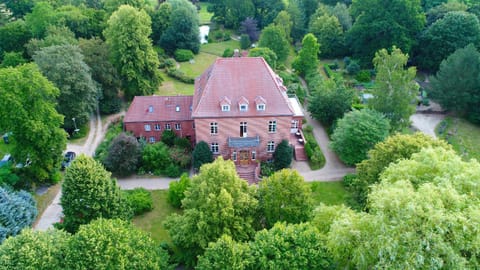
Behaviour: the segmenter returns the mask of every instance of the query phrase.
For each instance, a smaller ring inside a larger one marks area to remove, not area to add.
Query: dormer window
[[[220,103],[221,110],[224,112],[226,112],[230,111],[231,100],[227,97],[225,96],[221,98]]]
[[[248,109],[248,104],[249,104],[248,100],[244,97],[242,96],[239,101],[238,103],[239,105],[239,110],[242,111],[247,111]]]
[[[180,112],[180,106],[178,105],[176,105],[175,111],[178,112]]]
[[[240,104],[240,111],[247,111],[248,109],[248,105],[246,104]]]
[[[257,110],[258,111],[265,111],[266,107],[266,101],[262,96],[258,96],[255,98],[255,102]]]
[[[152,105],[151,105],[148,107],[148,111],[149,113],[153,113],[154,109]]]

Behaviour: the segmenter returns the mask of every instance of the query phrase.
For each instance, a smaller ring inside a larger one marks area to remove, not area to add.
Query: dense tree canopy
[[[235,242],[229,235],[223,235],[215,242],[211,242],[206,249],[204,254],[199,257],[198,263],[195,269],[202,270],[223,270],[227,269],[234,270],[244,270],[249,269],[249,267],[253,262],[253,258],[250,257],[250,250],[248,244]]]
[[[314,35],[309,33],[303,38],[302,43],[302,48],[292,64],[292,66],[300,75],[304,76],[312,72],[316,72],[318,68],[318,64],[319,44],[317,43],[317,39]]]
[[[350,111],[355,93],[352,89],[347,87],[343,81],[329,80],[322,81],[321,87],[314,92],[310,97],[308,105],[308,110],[312,116],[312,117],[321,122],[328,127],[333,125],[337,119],[343,118],[344,113]]]
[[[339,56],[344,54],[344,36],[342,27],[337,17],[326,14],[324,14],[318,17],[312,18],[309,28],[309,32],[315,35],[320,45],[320,55],[326,57],[330,57]]]
[[[116,269],[122,270],[135,269],[155,269],[160,270],[168,268],[168,254],[144,232],[135,227],[127,222],[117,219],[98,219],[87,225],[82,225],[77,233],[72,238],[69,242],[67,252],[65,259],[66,269],[92,269],[92,267],[99,270]]]
[[[69,238],[69,234],[60,230],[34,231],[30,229],[25,229],[18,236],[8,238],[0,247],[0,269],[3,270],[20,269],[51,270],[64,269],[64,258],[66,251]]]
[[[75,125],[81,126],[88,122],[91,113],[95,107],[97,102],[98,90],[97,86],[92,79],[89,66],[83,60],[83,56],[78,46],[66,45],[60,46],[51,46],[42,49],[34,55],[35,62],[39,67],[43,74],[60,89],[60,95],[58,98],[57,111],[65,116],[64,126],[68,131],[72,131],[76,128]],[[74,123],[73,118],[76,119]]]
[[[196,144],[194,149],[192,153],[193,162],[193,166],[197,171],[204,163],[209,163],[213,161],[213,155],[207,143],[203,141],[200,141],[200,142]]]
[[[75,233],[81,224],[87,224],[91,221],[98,218],[119,218],[128,219],[131,214],[128,205],[114,179],[111,179],[111,174],[105,170],[101,164],[89,157],[81,155],[67,168],[64,181],[62,185],[62,191],[61,204],[63,209],[64,219],[62,226],[69,232]]]
[[[368,199],[369,213],[341,212],[333,221],[327,237],[327,246],[340,266],[344,266],[361,269],[368,268],[395,269],[475,269],[479,267],[478,256],[478,227],[480,223],[479,191],[480,165],[477,161],[464,162],[453,151],[440,148],[427,148],[416,154],[409,160],[404,160],[392,165],[382,174],[381,183],[373,187]]]
[[[343,118],[337,121],[337,126],[332,135],[331,147],[338,155],[343,162],[348,165],[353,165],[367,158],[367,153],[375,144],[384,140],[389,134],[390,126],[387,119],[381,113],[368,109],[357,111],[353,111],[345,114]]]
[[[471,43],[469,46],[457,50],[441,63],[440,68],[434,77],[431,77],[431,84],[430,86],[431,96],[441,104],[443,108],[456,111],[465,115],[472,122],[480,123],[480,54]]]
[[[449,12],[443,18],[438,20],[426,29],[422,34],[420,38],[418,62],[420,67],[432,71],[437,71],[442,60],[446,59],[451,54],[456,50],[464,47],[471,43],[478,47],[480,44],[480,25],[479,20],[475,15],[465,12]]]
[[[277,65],[277,55],[270,49],[266,47],[256,47],[258,48],[254,48],[249,51],[249,57],[263,57],[272,69],[275,69]]]
[[[172,11],[170,17],[170,22],[168,28],[163,32],[159,43],[165,51],[171,54],[177,49],[185,49],[190,50],[196,54],[199,52],[200,45],[199,32],[199,18],[195,7],[188,0],[176,0],[177,4],[175,4],[175,1],[170,0],[168,3],[172,4]]]
[[[421,10],[420,0],[399,1],[395,0],[354,0],[350,8],[355,21],[347,36],[354,57],[360,59],[362,64],[370,64],[374,56],[375,52],[383,48],[389,48],[395,45],[403,51],[409,53],[414,43],[416,35],[423,29],[425,22],[425,16]]]
[[[28,158],[32,163],[23,169],[29,176],[38,181],[51,181],[53,176],[60,165],[62,154],[66,144],[66,133],[60,128],[63,123],[63,117],[55,111],[56,99],[59,94],[59,90],[43,76],[34,64],[28,64],[13,68],[0,69],[0,111],[0,130],[11,131],[16,143],[12,150],[13,157],[19,162],[23,162]],[[14,108],[15,113],[11,113]]]
[[[373,149],[368,152],[368,158],[357,165],[357,176],[350,185],[353,197],[361,208],[366,206],[366,200],[369,190],[369,186],[378,183],[380,175],[388,166],[389,164],[394,163],[402,159],[409,159],[412,154],[419,152],[426,147],[442,147],[446,149],[452,148],[444,141],[435,139],[428,135],[418,132],[412,135],[397,134],[387,138],[386,140],[375,145]]]
[[[284,62],[288,56],[289,50],[289,45],[288,41],[284,35],[284,32],[278,26],[270,25],[263,29],[258,45],[260,47],[266,47],[272,50],[277,56],[279,61]]]
[[[390,120],[390,126],[393,131],[399,131],[409,126],[410,122],[409,118],[415,111],[415,98],[418,92],[419,86],[414,80],[416,76],[416,71],[415,67],[406,68],[408,59],[408,55],[403,54],[402,51],[394,46],[390,54],[385,48],[377,52],[373,61],[376,72],[375,84],[372,92],[373,98],[368,103],[373,109],[384,114],[386,118]]]
[[[28,41],[31,37],[31,34],[26,24],[23,20],[15,20],[17,21],[10,22],[1,27],[0,28],[0,56],[5,52],[16,51],[23,52],[24,48],[23,47]]]
[[[259,205],[266,227],[271,228],[277,222],[298,223],[308,221],[313,209],[313,204],[310,186],[305,183],[303,177],[295,170],[283,169],[264,179],[260,182],[258,191]]]
[[[173,243],[179,248],[182,261],[189,265],[194,265],[198,255],[201,255],[208,246],[209,242],[217,241],[223,234],[228,234],[235,240],[249,240],[254,234],[254,218],[258,203],[254,197],[253,191],[244,180],[240,179],[236,172],[235,167],[232,161],[225,161],[221,158],[217,158],[214,163],[202,165],[199,174],[193,177],[191,186],[186,192],[182,204],[184,210],[183,215],[174,214],[168,217],[165,224]]]
[[[108,21],[108,25],[104,32],[107,44],[109,45],[112,62],[116,68],[122,80],[122,85],[127,99],[130,100],[136,95],[148,95],[154,93],[157,89],[161,81],[160,74],[158,70],[159,62],[158,57],[153,49],[151,40],[149,38],[151,31],[151,19],[145,11],[136,9],[127,5],[123,5],[116,11],[112,15]]]

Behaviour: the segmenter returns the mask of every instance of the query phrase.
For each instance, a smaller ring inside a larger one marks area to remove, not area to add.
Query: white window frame
[[[269,152],[270,153],[275,151],[275,142],[273,141],[269,141],[267,144],[267,152]]]
[[[149,142],[151,143],[155,143],[156,141],[154,136],[150,136],[152,137],[149,137]]]
[[[226,112],[229,111],[230,111],[230,105],[222,105],[222,111]]]
[[[176,109],[175,110],[176,112],[180,112],[180,106],[178,105],[176,105]]]
[[[266,105],[264,104],[257,104],[257,110],[260,111],[265,111],[266,107]]]
[[[219,152],[219,147],[218,143],[214,142],[216,143],[211,143],[210,148],[211,152],[214,154],[218,154]]]
[[[159,124],[155,124],[154,126],[154,130],[159,131],[161,130],[161,125]]]
[[[239,104],[239,110],[242,111],[248,111],[248,104]]]
[[[144,126],[144,130],[147,131],[151,131],[151,125],[149,124],[145,124]]]
[[[269,120],[268,127],[268,132],[271,133],[276,133],[277,129],[277,124],[276,120],[271,120],[270,122]]]
[[[181,130],[181,123],[175,123],[175,130]]]
[[[299,121],[297,120],[292,120],[291,123],[291,129],[298,129],[299,125]]]
[[[217,135],[218,133],[218,123],[216,122],[211,122],[210,125],[210,134],[213,135]]]
[[[165,130],[171,130],[171,126],[170,123],[166,123],[165,126]]]
[[[148,112],[151,113],[155,112],[154,111],[154,109],[152,105],[151,104],[148,108]]]
[[[237,161],[237,153],[235,149],[232,154],[232,159],[233,161]]]

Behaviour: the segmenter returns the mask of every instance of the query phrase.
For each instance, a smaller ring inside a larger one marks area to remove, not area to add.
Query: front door
[[[242,149],[239,153],[239,161],[240,165],[249,165],[250,161],[249,155],[249,151],[243,150]]]

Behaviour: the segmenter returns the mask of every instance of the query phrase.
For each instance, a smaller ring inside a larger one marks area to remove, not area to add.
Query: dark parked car
[[[66,167],[70,166],[71,162],[75,159],[76,155],[75,152],[69,151],[64,155],[64,159],[61,164],[61,168],[63,171]]]

